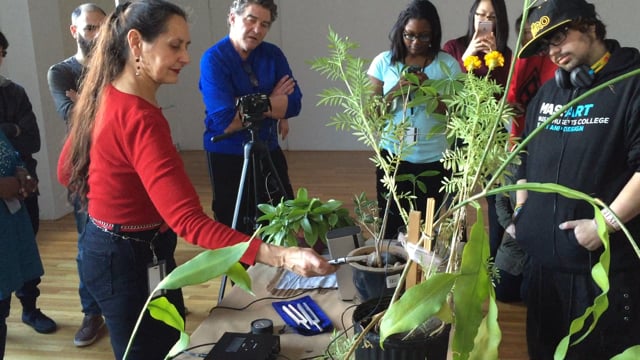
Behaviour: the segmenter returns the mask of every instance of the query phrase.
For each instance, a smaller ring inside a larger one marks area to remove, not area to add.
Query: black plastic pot
[[[434,336],[429,336],[426,334],[409,339],[403,339],[404,334],[396,334],[384,340],[384,350],[379,347],[380,337],[376,331],[370,331],[365,335],[365,339],[369,344],[366,346],[360,345],[355,352],[355,360],[445,360],[447,356],[450,329],[450,325],[447,325],[444,331]],[[370,321],[373,315],[388,307],[392,297],[385,297],[380,299],[372,299],[357,306],[352,317],[355,333],[360,334]]]
[[[382,259],[402,259],[401,265],[394,265],[395,260],[389,260],[389,264],[387,264],[383,267],[372,267],[359,262],[350,263],[353,271],[353,280],[359,300],[364,302],[370,299],[377,299],[386,296],[391,296],[396,288],[405,264],[407,256],[405,251],[402,247],[396,246],[391,246],[386,248]],[[348,256],[353,256],[368,255],[373,252],[374,246],[365,246],[352,250]]]

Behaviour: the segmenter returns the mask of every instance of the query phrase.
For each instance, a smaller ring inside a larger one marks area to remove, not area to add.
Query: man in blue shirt
[[[286,57],[278,47],[263,40],[277,16],[277,7],[272,0],[234,0],[228,18],[229,34],[206,51],[201,60],[201,74],[199,85],[206,108],[204,146],[207,153],[214,198],[212,208],[218,221],[231,226],[244,158],[244,144],[250,140],[250,132],[243,128],[250,126],[255,129],[256,139],[265,145],[266,149],[262,154],[254,149],[256,170],[255,175],[260,186],[256,197],[258,202],[268,201],[270,192],[278,188],[277,183],[265,156],[270,155],[278,176],[282,182],[284,194],[272,194],[276,202],[282,195],[292,199],[293,193],[289,180],[286,160],[278,142],[278,134],[285,138],[288,132],[288,118],[297,116],[301,109],[302,94],[294,79]],[[264,119],[253,122],[246,119],[236,105],[239,98],[251,94],[261,94],[269,97],[270,108],[262,114]],[[245,191],[236,228],[246,233],[253,233],[253,222],[256,206],[252,189],[248,187],[249,192]],[[252,183],[254,179],[246,179],[247,183]],[[226,136],[218,140],[221,135]]]

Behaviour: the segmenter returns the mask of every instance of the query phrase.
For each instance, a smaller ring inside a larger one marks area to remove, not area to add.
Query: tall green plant
[[[424,187],[419,178],[398,177],[397,171],[400,163],[414,144],[405,141],[405,135],[411,121],[405,121],[398,124],[393,123],[393,114],[384,98],[374,94],[373,87],[365,71],[369,61],[354,56],[350,53],[359,46],[356,43],[340,36],[329,28],[329,56],[316,58],[311,63],[311,68],[331,80],[343,82],[344,87],[333,87],[323,90],[320,95],[319,105],[338,107],[342,110],[331,117],[329,125],[338,129],[352,132],[354,136],[373,151],[373,155],[370,159],[383,173],[382,182],[388,193],[387,207],[382,211],[383,215],[373,235],[375,240],[376,254],[380,253],[381,240],[385,231],[389,207],[392,201],[396,203],[404,222],[408,222],[408,211],[399,203],[406,198],[411,207],[415,207],[412,194],[404,194],[397,191],[397,181],[410,181],[418,188]],[[401,88],[393,95],[399,99],[399,105],[406,115],[410,108],[419,104],[425,105],[428,113],[433,113],[438,105],[439,95],[452,90],[455,82],[447,67],[440,64],[442,72],[450,76],[442,80],[428,80],[425,84],[419,85],[417,75],[408,73],[404,75],[413,85],[407,88]],[[386,157],[380,145],[383,138],[393,139],[394,147]]]
[[[609,270],[610,253],[609,240],[601,208],[609,208],[601,201],[586,194],[559,185],[531,183],[496,187],[506,167],[513,162],[529,141],[557,117],[573,105],[603,88],[628,77],[640,75],[639,69],[594,88],[570,102],[543,123],[511,153],[506,151],[506,139],[498,130],[510,114],[504,97],[495,96],[503,91],[485,80],[482,85],[472,78],[461,78],[442,87],[456,92],[459,96],[445,97],[445,101],[449,106],[450,134],[467,145],[444,157],[455,172],[447,185],[449,190],[457,194],[450,209],[438,219],[437,223],[451,222],[460,229],[466,221],[465,216],[454,216],[469,204],[476,209],[476,221],[472,226],[458,266],[449,266],[446,273],[435,274],[400,296],[395,293],[393,302],[380,321],[381,345],[387,337],[398,333],[412,331],[432,316],[436,316],[445,322],[453,323],[455,329],[451,345],[453,359],[497,359],[501,334],[498,322],[498,311],[491,279],[491,265],[489,261],[488,239],[478,201],[486,196],[511,191],[521,190],[556,193],[563,196],[588,202],[594,209],[594,216],[604,248],[598,262],[593,267],[592,278],[602,291],[585,313],[572,322],[569,333],[557,347],[555,359],[563,359],[569,347],[572,334],[584,333],[575,343],[582,341],[593,329],[597,321],[608,308]],[[333,88],[322,91],[320,104],[341,106],[345,111],[332,118],[332,125],[339,129],[352,131],[357,138],[379,154],[379,135],[389,117],[382,116],[385,108],[379,98],[371,98],[364,69],[366,61],[349,54],[357,45],[347,38],[341,38],[330,30],[328,34],[330,57],[315,60],[312,67],[332,80],[342,82],[345,89]],[[616,360],[638,358],[640,346],[635,346],[617,356]],[[535,1],[525,0],[523,18],[527,17],[528,10]],[[640,252],[628,231],[622,228],[640,258]],[[448,240],[454,242],[448,249],[455,251],[456,234]],[[514,62],[508,76],[511,80]],[[387,187],[393,193],[395,187]]]

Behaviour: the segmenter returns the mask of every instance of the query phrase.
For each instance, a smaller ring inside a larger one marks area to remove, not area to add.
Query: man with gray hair
[[[98,35],[99,29],[106,16],[105,11],[93,3],[87,3],[79,6],[72,12],[71,19],[70,32],[77,44],[77,50],[76,54],[50,67],[47,76],[50,91],[55,103],[57,112],[63,119],[67,125],[70,118],[72,109],[78,95],[78,90],[85,66],[94,44]],[[79,347],[91,345],[97,338],[104,323],[101,310],[92,295],[88,292],[83,283],[83,279],[79,281],[79,293],[84,317],[80,328],[75,335],[74,344]],[[82,233],[87,220],[86,212],[80,211],[79,204],[74,203],[74,212],[78,234]],[[78,255],[78,266],[82,260]],[[78,249],[83,245],[78,241]]]

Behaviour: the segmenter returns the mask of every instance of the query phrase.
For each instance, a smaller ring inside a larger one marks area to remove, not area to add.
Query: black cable
[[[253,301],[242,307],[238,308],[225,306],[221,306],[217,305],[210,309],[209,314],[211,314],[214,310],[219,309],[226,310],[241,311],[245,310],[253,305],[258,302],[265,300],[274,300],[276,301],[292,299],[318,289],[305,289],[304,290],[292,295],[284,297],[278,297],[272,296],[260,298]]]
[[[171,357],[167,358],[169,360],[175,359],[177,356],[185,354],[190,356],[195,357],[205,358],[208,354],[209,353],[194,353],[190,351],[205,346],[212,346],[217,344],[217,342],[213,342],[211,343],[206,343],[197,345],[187,348],[183,350],[179,353]]]

